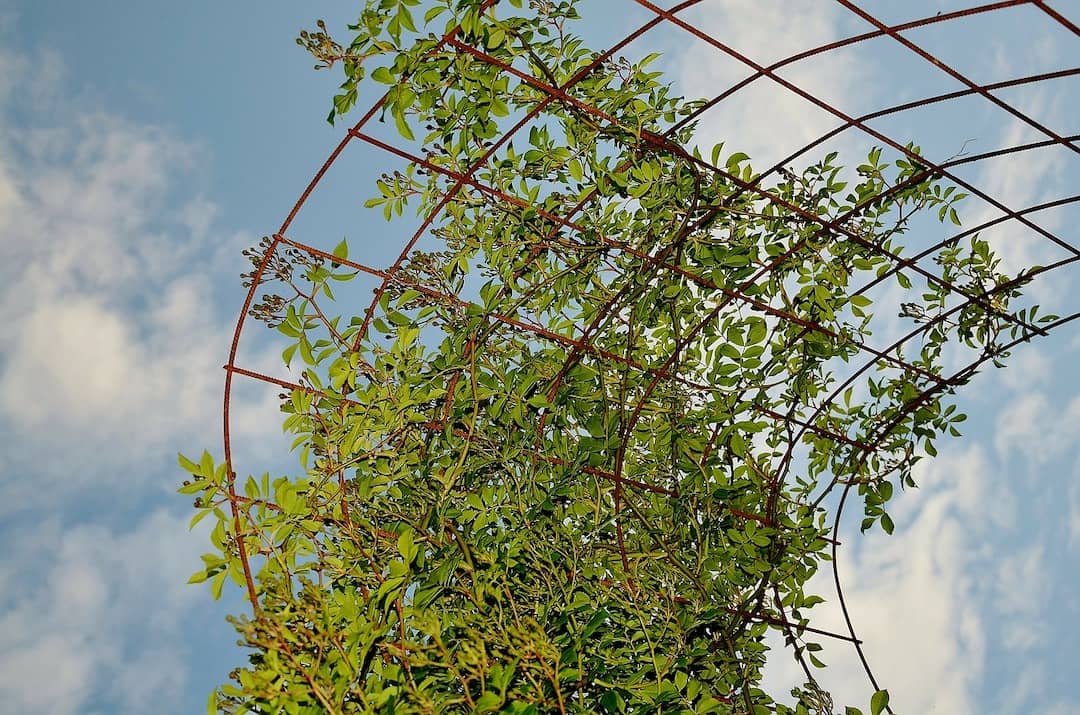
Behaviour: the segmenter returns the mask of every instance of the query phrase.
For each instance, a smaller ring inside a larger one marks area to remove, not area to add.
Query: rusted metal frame
[[[710,44],[756,70],[756,74],[720,96],[725,98],[734,91],[765,75],[795,94],[843,120],[845,125],[786,158],[758,177],[759,180],[783,167],[787,163],[829,138],[853,126],[893,148],[911,159],[917,160],[998,209],[1019,220],[1009,208],[988,194],[923,157],[915,154],[906,147],[871,128],[860,118],[851,118],[837,108],[821,100],[814,95],[775,75],[774,68],[788,63],[784,59],[769,67],[761,66],[691,25],[675,17],[675,13],[697,4],[703,0],[689,0],[665,12],[645,0],[634,0]],[[1055,236],[1036,224],[1022,218],[1021,223],[1052,241],[1058,241]],[[704,107],[683,120],[687,122],[695,119],[704,112]],[[806,52],[792,57],[803,59]],[[1016,5],[1036,1],[1023,0]]]
[[[845,623],[864,670],[876,691],[881,689],[862,648],[862,641],[858,639],[851,615],[848,607],[839,573],[839,563],[837,557],[837,548],[840,524],[848,496],[853,485],[849,483],[844,486],[833,522],[833,545],[831,549],[834,582]],[[955,373],[949,382],[964,381],[993,356],[986,355],[981,357]],[[925,392],[910,403],[901,414],[897,415],[894,425],[910,411],[920,406],[939,388],[934,387]],[[1051,329],[1080,318],[1080,311],[1067,317],[1054,322]],[[1029,340],[1032,336],[1028,335],[1014,340],[1002,346],[1002,349],[1007,350]],[[865,460],[865,454],[858,457],[860,461]],[[888,429],[881,434],[887,434]]]
[[[818,332],[829,337],[838,338],[838,334],[814,321],[804,319],[792,313],[775,308],[740,291],[724,287],[673,264],[659,260],[620,241],[597,234],[598,239],[606,245],[621,250],[658,268],[663,268],[682,276],[703,287],[719,292],[729,298],[739,300],[770,315],[797,325],[808,331]],[[471,177],[466,177],[452,170],[440,167],[421,157],[414,155],[361,132],[357,132],[354,136],[433,171],[464,181],[478,190],[517,206],[533,208],[543,217],[579,232],[584,231],[584,227],[485,184]],[[873,347],[858,339],[851,339],[852,344],[878,358],[902,368],[915,370],[934,380],[938,376]],[[685,384],[701,389],[708,389],[664,370],[663,376],[682,380]],[[325,252],[320,252],[306,245],[293,243],[297,248],[329,257]],[[341,263],[340,259],[330,258]]]
[[[598,357],[625,364],[643,373],[670,379],[696,391],[709,393],[716,392],[711,386],[697,382],[665,370],[647,366],[631,359],[599,348],[589,343],[565,336],[530,322],[496,312],[486,312],[486,316],[511,327],[565,346],[585,351]],[[388,279],[397,284],[415,290],[429,297],[462,307],[483,307],[452,295],[429,288],[422,283],[396,276],[392,277],[385,271],[354,261],[337,257],[332,254],[283,236],[279,236],[281,242],[320,258],[334,261],[342,265],[378,278]],[[872,446],[846,436],[760,406],[751,405],[751,410],[760,412],[775,419],[787,421],[809,430],[821,436],[830,438],[864,450],[873,450]],[[225,365],[226,368],[252,376],[258,374]],[[283,386],[291,386],[291,383],[278,382]]]
[[[624,46],[630,43],[650,27],[661,23],[660,19],[656,18],[652,22],[625,37],[621,43],[617,44],[604,53],[598,55],[589,64],[582,68],[564,84],[564,88],[572,87],[582,80],[594,69]],[[537,115],[556,98],[550,96],[543,100],[520,121],[491,146],[481,159],[466,173],[470,176],[485,162],[523,126]],[[461,188],[462,183],[458,182],[450,191],[445,194],[438,204],[429,214],[424,224],[413,237],[401,254],[395,266],[399,266],[415,245],[419,238],[441,210]],[[362,339],[379,300],[386,287],[385,281],[369,306],[358,340]],[[451,393],[455,388],[460,374],[455,374],[451,379],[450,388]],[[488,0],[481,12],[492,4],[492,0]]]
[[[909,262],[917,262],[949,244],[954,243],[967,236],[975,234],[1011,219],[1007,216],[1000,216],[941,241],[910,258]],[[1020,215],[1036,212],[1080,201],[1080,194],[1074,196],[1034,205],[1018,211]],[[880,276],[875,277],[868,283],[856,290],[853,295],[863,294],[895,274],[905,266],[897,264]],[[1048,335],[1048,329],[1038,326],[1033,326],[1035,334]],[[1060,265],[1077,260],[1075,256]],[[966,160],[959,160],[953,163],[961,163]],[[911,364],[902,361],[904,366]],[[1019,327],[1026,327],[1025,323]],[[895,349],[895,345],[889,349]]]
[[[911,257],[910,262],[917,262],[943,248],[968,236],[977,234],[989,228],[1013,220],[1008,216],[999,216],[943,240]],[[1021,215],[1030,214],[1080,201],[1080,194],[1031,206],[1017,211]],[[895,274],[904,267],[897,265],[879,276],[875,276],[871,281],[857,290],[854,295],[863,294]],[[1035,326],[1038,334],[1045,336],[1049,333],[1043,327]],[[1068,261],[1080,259],[1080,256],[1074,255]],[[1025,324],[1018,327],[1026,327]]]
[[[675,126],[680,127],[692,121],[706,111],[759,78],[788,65],[821,54],[872,39],[887,36],[887,32],[879,29],[842,39],[800,52],[777,61],[755,72],[714,98],[710,100],[692,115],[679,121]],[[1005,0],[1002,1],[940,14],[892,26],[888,29],[895,31],[904,31],[982,13],[1030,3],[1033,0]],[[693,0],[671,8],[670,13],[677,13],[704,0]]]
[[[646,253],[637,250],[622,242],[597,234],[600,241],[648,262],[655,267],[670,270],[702,286],[722,293],[726,296],[743,301],[767,313],[834,338],[839,337],[836,333],[817,323],[800,318],[794,314],[774,308],[739,291],[726,288],[673,264],[658,260]],[[452,45],[474,56],[501,68],[537,89],[557,96],[560,100],[571,103],[583,110],[617,126],[618,122],[608,115],[560,90],[530,76],[467,44],[454,40]],[[581,233],[584,229],[575,222],[555,215],[469,177],[463,178],[479,190],[519,206],[530,206],[541,216]],[[421,166],[456,179],[462,175],[392,146],[365,134],[357,134],[360,138]],[[859,348],[887,361],[915,369],[919,369],[874,348],[855,338],[852,343]],[[659,146],[689,160],[693,158],[677,145],[664,141]],[[718,172],[730,180],[733,176],[706,163],[700,163],[702,167]],[[772,202],[777,203],[772,195],[765,192],[764,196]],[[654,137],[650,132],[642,132],[643,136]],[[800,217],[810,220],[807,215]],[[814,221],[821,223],[819,217]]]
[[[721,172],[736,184],[760,194],[764,196],[769,201],[783,205],[787,203],[770,194],[759,189],[754,185],[748,185],[737,178],[732,176],[726,172]],[[556,378],[552,386],[552,392],[556,389],[561,382],[570,366],[576,362],[577,355],[575,350],[568,358],[559,374]],[[597,319],[593,321],[595,324],[585,331],[584,338],[588,341],[588,333],[595,328],[595,325],[606,316],[614,305],[618,302],[619,296],[616,296],[601,312]],[[664,140],[659,137],[655,137],[648,133],[642,133],[647,140],[657,144],[670,151],[672,147],[671,143]],[[677,153],[680,153],[689,160],[697,164],[714,171],[719,171],[717,168],[707,164],[687,154],[679,147],[675,147]],[[820,217],[810,214],[799,207],[792,205],[787,206],[795,212],[803,214],[809,220],[821,223]],[[833,229],[846,234],[854,241],[860,242],[861,238],[835,225],[840,222],[840,219],[828,223],[833,224]],[[942,282],[940,278],[932,274],[926,273],[927,279],[933,282]],[[546,414],[541,417],[539,429],[542,432],[544,422],[546,418]],[[774,261],[770,267],[778,265],[780,261],[786,258],[786,254],[776,261]],[[637,31],[634,35],[643,33],[649,26],[647,25]],[[579,210],[588,200],[591,196],[580,202],[577,208]],[[620,487],[616,483],[616,502],[620,494]],[[872,249],[881,250],[867,242],[862,243]],[[912,268],[917,272],[924,273],[919,267]],[[625,442],[620,448],[620,453],[624,452],[625,446]],[[959,292],[954,286],[946,286],[954,291]],[[651,387],[655,387],[656,381],[654,378]],[[617,467],[617,471],[621,464],[621,460]],[[621,544],[621,527],[620,529],[620,544]],[[640,403],[637,411],[640,412]],[[850,215],[842,218],[847,219]],[[892,256],[894,260],[898,257]],[[540,438],[538,431],[538,441]],[[620,546],[621,553],[623,548]],[[752,283],[756,278],[751,280]],[[887,254],[890,252],[883,252]]]
[[[672,11],[666,11],[658,7],[648,0],[632,0],[695,36],[752,68],[795,94],[844,121],[849,126],[854,126],[930,169],[933,173],[942,175],[976,195],[1030,228],[1049,238],[1053,235],[1029,221],[984,192],[934,163],[904,147],[889,137],[873,129],[858,119],[849,116],[839,109],[777,75],[696,27],[675,16]],[[928,279],[941,281],[930,273]],[[693,3],[685,3],[676,10]],[[801,155],[802,150],[793,156]]]
[[[970,300],[960,304],[936,316],[931,320],[895,340],[894,347],[900,347],[937,324],[944,322],[952,316],[973,304]],[[1009,290],[1019,285],[1022,281],[1078,261],[1080,258],[1067,258],[1034,271],[1020,279],[1015,278],[985,291],[981,294],[988,297],[995,294]],[[872,367],[875,363],[867,363],[834,389],[830,395],[819,406],[815,417],[828,405],[835,401],[842,392],[864,373]],[[926,388],[923,393],[954,387],[960,384],[956,375],[963,374],[958,372],[945,383]],[[836,482],[835,477],[824,493],[815,501],[815,505],[819,504],[824,497]],[[1025,337],[1011,343],[1024,342],[1037,334],[1032,331],[1025,333]],[[980,359],[979,364],[993,358],[993,355],[988,355]],[[804,435],[805,431],[801,430],[793,444]],[[789,461],[791,456],[791,446],[784,459]],[[877,444],[879,438],[872,441]]]
[[[955,80],[960,82],[996,106],[1065,147],[1080,154],[1080,148],[1067,141],[1054,131],[989,92],[968,78],[953,67],[939,59],[893,29],[888,27],[872,14],[862,9],[851,0],[835,0],[841,5],[865,21],[873,25],[903,46],[936,67]]]
[[[1080,36],[1080,28],[1050,6],[1043,0],[1031,0],[1036,6],[1053,19],[1075,35]]]
[[[853,122],[845,122],[792,154],[784,158],[765,173],[769,174],[845,131],[852,126],[893,114],[975,94],[974,90],[966,89],[905,103],[862,115]],[[981,86],[987,90],[1017,86],[1079,75],[1080,67],[987,84]],[[1049,147],[1059,143],[1052,139],[1030,143],[1006,150],[999,150],[957,160],[952,160],[941,163],[939,168],[947,171],[951,167],[982,158],[988,158],[1023,150]],[[1027,226],[1051,242],[1074,254],[1077,249],[1047,230],[1033,223],[1026,223]],[[971,192],[1014,219],[1023,215],[1019,212],[1014,216],[1010,210],[979,191]],[[1073,142],[1080,138],[1080,134],[1064,136],[1065,141]],[[945,173],[952,180],[956,181],[954,173]],[[972,185],[964,184],[965,189],[972,190]],[[929,162],[919,158],[920,162],[930,166]]]
[[[1049,10],[1048,6],[1038,0],[1024,0],[1021,2],[1010,2],[996,3],[999,5],[1005,6],[1017,4],[1022,4],[1027,1],[1034,1],[1042,9],[1046,12],[1051,13],[1053,12]],[[226,366],[229,372],[242,372],[242,368],[229,367],[231,366],[234,360],[235,350],[235,340],[234,342],[232,354],[230,354],[230,365]],[[1057,321],[1053,324],[1043,329],[1050,329],[1060,324],[1063,324],[1077,318],[1079,314],[1069,315],[1069,318]],[[989,152],[985,154],[984,158],[991,153],[995,154],[995,156],[999,156],[1004,153],[1010,153],[1024,149],[1011,148],[1013,149],[1001,150],[994,152]],[[1036,211],[1035,206],[1021,212],[1017,212],[1017,214],[1013,216],[1009,216],[1009,218],[1017,218]],[[1050,202],[1041,206],[1043,208],[1052,206],[1053,205],[1059,205],[1076,200],[1075,199],[1061,200],[1054,202]],[[229,379],[227,375],[226,396],[226,424],[228,424],[228,399],[230,390],[229,389]],[[1019,342],[1030,339],[1030,334],[1025,337],[1016,339],[1009,345],[1015,345]],[[834,559],[834,570],[837,582],[837,587],[839,593],[840,591],[840,586],[838,574],[836,574],[837,565]],[[854,631],[851,627],[850,618],[848,621],[849,630],[852,634],[851,638],[855,640],[856,646],[858,648],[858,639],[854,639]],[[1050,146],[1057,143],[1057,141],[1047,141],[1047,143],[1035,143],[1041,146]],[[249,306],[249,300],[243,312],[241,314],[241,324],[245,318],[246,313]],[[836,522],[834,526],[834,534],[836,534],[836,527],[838,527],[840,514],[837,512]],[[1076,249],[1065,243],[1065,247],[1072,253],[1076,253]],[[288,221],[292,220],[294,214],[295,214],[300,202],[295,206],[293,214],[289,215]],[[863,659],[864,667],[866,667],[868,673],[874,683],[873,674],[870,674],[864,657]],[[1059,261],[1055,267],[1063,265],[1067,262],[1071,262],[1071,260],[1067,260],[1065,261]],[[981,364],[990,358],[988,356],[984,356],[982,360],[976,364]],[[1076,32],[1076,27],[1068,23],[1068,27],[1073,31]],[[238,324],[237,335],[234,336],[239,340],[240,326]],[[230,480],[234,480],[234,475],[230,470]],[[884,32],[875,33],[875,36],[883,35]],[[919,161],[925,164],[929,163],[920,158]],[[846,488],[846,493],[850,489],[851,485],[849,484]],[[996,222],[1004,221],[1004,217],[995,221]],[[1071,141],[1075,139],[1075,137],[1071,137],[1066,140]],[[845,616],[848,617],[847,609],[845,606]],[[964,92],[964,94],[971,94],[974,92]],[[947,381],[952,382],[957,378],[954,378]],[[1030,148],[1036,148],[1035,145],[1030,145]],[[894,267],[893,271],[898,269],[901,267]],[[270,255],[269,253],[265,256],[265,260]],[[841,592],[840,594],[841,602],[843,597]],[[862,658],[862,652],[860,648],[860,657]],[[1069,73],[1075,73],[1076,70],[1068,72]],[[835,546],[834,549],[834,558],[836,553]],[[963,369],[962,371],[956,375],[963,374]],[[257,612],[257,605],[253,604],[256,609]],[[226,441],[228,446],[228,435]],[[842,511],[842,500],[840,510]],[[235,510],[235,503],[233,503],[233,507]],[[257,275],[256,282],[259,280]],[[989,202],[992,204],[995,202],[991,201]],[[1008,210],[1002,210],[1004,211],[1008,213]],[[252,294],[254,294],[254,285],[253,290]],[[955,162],[959,164],[963,162]],[[921,258],[924,254],[920,254]],[[942,388],[934,388],[938,390]],[[229,431],[227,427],[225,431]],[[865,455],[861,458],[865,459]],[[1040,230],[1040,232],[1045,233],[1045,232]],[[959,237],[954,237],[954,240]],[[1053,13],[1052,16],[1057,14]],[[687,4],[693,4],[692,2]],[[965,10],[960,12],[966,12]],[[947,98],[953,98],[952,96]],[[846,127],[842,128],[846,130]],[[328,165],[331,162],[327,162]],[[944,165],[950,165],[949,163]],[[1034,227],[1038,230],[1038,227]],[[962,234],[960,235],[968,234],[967,233]],[[259,272],[261,274],[261,268]],[[284,230],[283,226],[282,233]],[[986,198],[984,194],[984,199]],[[836,543],[834,539],[834,544]],[[348,141],[347,137],[346,141]],[[342,145],[346,143],[342,143]]]

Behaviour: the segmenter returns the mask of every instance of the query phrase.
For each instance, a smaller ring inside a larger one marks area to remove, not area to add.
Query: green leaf
[[[282,354],[282,359],[284,364],[289,367],[294,356],[299,346],[299,343],[293,343],[285,348]]]
[[[410,141],[415,140],[415,136],[403,113],[399,112],[395,112],[393,116],[397,130],[401,136]]]
[[[592,617],[583,629],[581,635],[582,640],[588,639],[609,617],[609,613],[604,609],[599,609],[594,613]]]
[[[211,509],[201,509],[193,516],[189,523],[189,530],[192,529],[208,515],[214,511]]]
[[[334,256],[343,260],[348,258],[348,251],[347,240],[343,238],[341,242],[334,248],[333,253]]]
[[[502,703],[503,698],[495,692],[488,692],[477,698],[475,708],[473,712],[477,714],[493,712],[498,710]]]
[[[413,530],[406,528],[399,536],[397,544],[398,551],[406,563],[411,563],[416,555],[416,550],[413,539],[414,539]]]
[[[887,708],[889,701],[889,694],[887,690],[877,690],[871,698],[871,715],[879,715]]]
[[[371,73],[371,78],[375,81],[384,84],[391,85],[396,82],[396,78],[392,72],[386,67],[380,66]]]
[[[302,335],[298,344],[301,357],[304,363],[310,366],[314,366],[316,363],[312,348],[312,346],[307,339],[306,335]]]
[[[190,495],[195,494],[204,490],[206,486],[206,482],[203,480],[196,480],[188,484],[183,485],[177,490],[181,494]]]
[[[568,170],[572,179],[577,182],[581,182],[585,176],[581,162],[577,159],[572,159],[568,165]]]
[[[730,173],[738,173],[738,167],[740,163],[749,159],[750,158],[748,154],[741,152],[736,152],[729,157],[726,163],[726,167]]]
[[[181,468],[185,471],[197,476],[205,476],[202,471],[200,466],[196,464],[191,460],[182,454],[178,452],[178,461]]]
[[[206,569],[195,572],[189,578],[187,582],[189,584],[195,584],[202,583],[206,581],[210,578],[210,575]]]
[[[222,570],[216,574],[211,581],[211,592],[212,598],[216,601],[220,599],[226,578],[228,574],[227,570]]]
[[[212,478],[214,475],[214,463],[213,458],[208,451],[204,450],[200,462],[198,475],[208,478]]]

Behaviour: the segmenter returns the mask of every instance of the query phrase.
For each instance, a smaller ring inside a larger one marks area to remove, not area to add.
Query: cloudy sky
[[[342,132],[324,122],[336,77],[316,72],[292,38],[320,15],[339,28],[359,4],[337,0],[314,7],[286,0],[74,3],[60,0],[0,0],[0,402],[0,537],[7,546],[0,561],[0,699],[11,712],[45,715],[203,711],[207,694],[241,658],[224,615],[243,608],[237,591],[215,604],[204,587],[185,585],[207,543],[204,532],[187,532],[191,504],[176,494],[175,452],[220,451],[222,366],[240,301],[241,250],[273,230]],[[898,498],[895,536],[844,534],[840,565],[854,622],[875,670],[901,713],[1080,713],[1080,597],[1080,481],[1080,332],[1068,325],[1053,336],[1016,349],[1010,369],[983,373],[960,396],[967,432],[919,470],[920,489]],[[1080,42],[1033,5],[910,32],[907,37],[980,83],[1076,66]],[[963,86],[893,40],[875,40],[780,71],[785,79],[856,115]],[[762,64],[870,28],[833,0],[706,0],[686,17]],[[761,80],[723,103],[701,126],[702,142],[724,141],[766,166],[836,125],[837,119]],[[359,209],[383,157],[356,146],[331,174],[295,227],[305,241],[331,247],[345,234],[369,263],[384,263],[402,237]],[[902,141],[916,140],[933,159],[1042,139],[1037,130],[974,98],[878,120],[872,126]],[[1059,148],[966,166],[960,176],[1016,210],[1075,193],[1080,175],[1078,154]],[[664,67],[688,95],[714,95],[746,76],[747,67],[673,27],[647,36],[631,53],[665,50]],[[273,391],[242,385],[234,417],[243,471],[263,471],[281,454]],[[1074,77],[999,92],[1001,98],[1064,135],[1077,134],[1080,80]],[[1067,254],[1008,223],[984,234],[1012,265],[1050,262]],[[591,31],[599,44],[641,23],[646,13],[629,0],[584,0]],[[850,649],[830,646],[824,680],[850,701],[865,705],[870,690]],[[1067,315],[1080,301],[1073,266],[1031,288],[1044,309]],[[961,7],[957,2],[881,0],[862,4],[892,24]],[[1032,214],[1032,221],[1076,243],[1080,210],[1072,205]],[[244,345],[245,365],[275,372],[275,353],[254,335]],[[857,153],[871,142],[848,131],[821,149]],[[995,218],[999,210],[972,200],[963,215],[966,226]],[[840,627],[829,580],[821,581],[823,622]],[[778,661],[769,681],[781,688],[794,676],[790,663]],[[1049,3],[1080,23],[1074,2]]]

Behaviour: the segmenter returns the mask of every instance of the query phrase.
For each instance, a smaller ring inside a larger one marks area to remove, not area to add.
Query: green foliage
[[[832,700],[812,680],[821,647],[804,628],[819,597],[803,590],[830,547],[823,497],[835,484],[857,489],[866,511],[863,527],[895,528],[885,508],[899,486],[913,486],[910,468],[964,417],[944,402],[956,385],[940,381],[942,348],[957,341],[1000,361],[999,337],[1008,334],[1007,305],[1021,282],[1001,275],[985,241],[948,247],[935,256],[945,275],[978,300],[951,314],[950,290],[931,281],[905,314],[926,324],[917,356],[884,355],[864,386],[828,401],[837,367],[856,358],[869,334],[872,302],[853,287],[890,276],[909,289],[911,277],[890,271],[911,217],[924,209],[955,223],[958,195],[914,161],[885,162],[875,149],[847,187],[835,155],[771,182],[767,201],[746,155],[714,148],[710,162],[687,150],[694,125],[673,127],[698,105],[675,96],[648,62],[599,57],[571,34],[576,3],[545,0],[484,10],[473,0],[433,2],[423,16],[416,0],[371,0],[346,48],[320,29],[299,39],[324,66],[343,63],[346,77],[330,118],[354,106],[366,63],[379,63],[371,78],[389,87],[384,112],[405,140],[419,142],[431,166],[383,175],[369,205],[391,220],[411,205],[425,217],[447,200],[432,230],[445,249],[411,256],[365,317],[335,316],[332,286],[356,276],[344,241],[325,259],[287,248],[274,254],[260,279],[281,285],[286,294],[266,297],[252,312],[291,341],[282,358],[303,370],[303,383],[281,405],[304,473],[231,483],[227,465],[179,460],[194,477],[180,491],[198,496],[196,520],[214,515],[213,550],[192,581],[244,583],[240,546],[252,561],[258,600],[254,617],[234,619],[251,659],[211,700],[211,711],[266,713],[832,713]],[[759,687],[770,629],[780,629],[809,675],[792,706],[777,703]],[[518,69],[519,77],[439,39],[458,26],[457,40]],[[573,79],[572,101],[554,101],[544,89]],[[511,143],[492,144],[513,121],[530,117]],[[883,690],[869,704],[876,715],[889,703]]]

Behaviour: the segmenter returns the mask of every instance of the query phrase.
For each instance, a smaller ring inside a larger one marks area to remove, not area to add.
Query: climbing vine
[[[744,153],[694,148],[696,102],[679,97],[650,63],[592,51],[573,33],[577,2],[371,0],[342,45],[322,25],[298,38],[323,67],[342,67],[346,77],[329,118],[345,116],[372,80],[387,87],[380,114],[411,154],[406,168],[382,175],[365,205],[394,222],[408,210],[428,219],[439,250],[412,249],[390,269],[372,269],[351,256],[347,241],[324,253],[277,234],[249,252],[254,267],[244,280],[263,292],[250,312],[290,341],[282,360],[303,372],[300,383],[283,395],[284,426],[300,459],[297,475],[235,477],[231,465],[181,457],[199,518],[214,518],[213,546],[193,581],[209,581],[216,598],[228,579],[252,588],[254,615],[234,619],[250,658],[211,699],[210,711],[244,713],[832,713],[832,701],[814,679],[822,648],[810,618],[821,597],[804,590],[831,548],[828,494],[837,486],[855,490],[864,506],[863,530],[895,528],[887,509],[898,488],[913,487],[912,465],[965,418],[948,399],[963,381],[943,378],[943,348],[955,343],[996,364],[1007,357],[1001,346],[1037,316],[1008,313],[1025,277],[1003,275],[988,245],[977,237],[937,251],[937,275],[902,262],[900,241],[923,212],[955,224],[961,195],[918,161],[918,149],[889,162],[878,148],[850,171],[832,153],[803,170],[757,174]],[[870,348],[873,304],[867,287],[887,280],[914,294],[901,315],[923,329],[913,354]],[[806,672],[806,684],[789,697],[760,689],[769,631],[777,631]],[[382,281],[369,310],[353,315],[334,302],[335,290],[362,274]],[[834,397],[839,372],[867,350],[876,370]],[[888,693],[879,690],[869,705],[875,715],[888,705]]]

